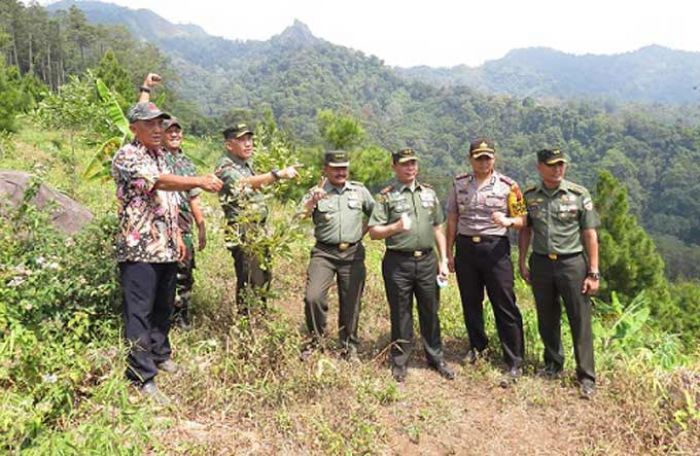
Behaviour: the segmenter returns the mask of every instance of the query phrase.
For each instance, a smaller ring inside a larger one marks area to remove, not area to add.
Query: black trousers
[[[239,314],[244,315],[250,315],[250,303],[261,300],[263,305],[266,301],[266,296],[271,280],[271,274],[269,270],[262,270],[258,256],[249,252],[241,245],[237,245],[230,248],[231,253],[234,260],[234,265],[237,278],[236,293],[236,300]]]
[[[306,288],[304,301],[306,322],[309,332],[317,336],[323,335],[326,329],[328,305],[327,295],[334,278],[336,279],[339,301],[338,327],[340,343],[346,348],[350,345],[357,346],[359,342],[357,333],[361,296],[364,288],[366,273],[364,261],[365,255],[364,247],[360,242],[341,252],[337,247],[317,245],[312,249],[307,274]]]
[[[483,310],[484,290],[485,288],[493,309],[497,329],[501,343],[504,360],[508,367],[516,367],[522,365],[524,353],[524,342],[522,316],[516,304],[512,263],[510,257],[510,244],[508,238],[500,237],[474,242],[468,237],[459,235],[456,242],[455,270],[457,277],[466,327],[472,348],[481,351],[487,347],[488,341],[484,326]]]
[[[170,319],[174,300],[177,263],[168,263],[119,262],[120,277],[123,299],[123,312],[125,327],[125,336],[129,347],[127,377],[136,382],[143,383],[153,378],[157,373],[157,364],[170,358],[171,350],[168,335],[170,327]]]
[[[539,332],[544,345],[544,358],[545,364],[557,370],[562,370],[564,363],[564,355],[561,342],[561,297],[563,299],[572,335],[578,380],[589,379],[595,381],[594,356],[592,328],[592,305],[589,297],[581,293],[581,288],[587,272],[587,266],[584,256],[580,254],[560,258],[556,260],[550,260],[547,256],[532,254],[529,260],[532,287],[537,309]]]
[[[432,250],[419,257],[415,257],[387,250],[382,263],[382,270],[386,293],[390,308],[392,348],[390,357],[395,365],[402,366],[407,364],[412,350],[413,342],[413,321],[412,317],[413,297],[416,297],[420,328],[425,353],[429,363],[436,364],[440,362],[443,356],[438,312],[439,308],[439,294],[436,282],[437,264],[435,255]]]

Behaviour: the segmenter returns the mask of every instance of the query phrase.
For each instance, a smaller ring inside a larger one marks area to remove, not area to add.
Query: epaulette
[[[538,186],[537,184],[533,184],[525,189],[524,193],[528,193],[537,190]]]
[[[586,193],[586,188],[578,184],[572,183],[573,182],[568,182],[567,188],[572,192],[578,195],[582,195]]]
[[[433,188],[433,186],[429,184],[421,182],[416,182],[416,185],[420,185],[421,186],[432,190]]]
[[[358,181],[348,181],[349,184],[354,185],[361,187],[365,187],[365,186],[362,182]]]
[[[393,184],[386,187],[378,192],[382,195],[385,195],[392,191],[394,189],[394,185]]]
[[[509,186],[511,186],[516,183],[514,180],[504,175],[499,174],[499,179],[505,183]]]
[[[466,178],[468,178],[470,175],[470,173],[462,173],[464,174],[460,174],[454,177],[455,180],[460,180]]]

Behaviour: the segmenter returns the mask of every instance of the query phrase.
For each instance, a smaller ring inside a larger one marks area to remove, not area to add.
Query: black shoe
[[[475,364],[483,355],[483,351],[478,350],[474,348],[471,348],[467,353],[464,358],[464,363],[469,364]]]
[[[444,378],[448,380],[454,380],[455,376],[454,371],[449,367],[445,361],[442,360],[436,363],[430,363],[428,364]]]
[[[596,385],[594,381],[589,379],[584,379],[580,381],[580,396],[582,399],[591,400],[595,394],[596,390]]]
[[[512,367],[506,371],[502,376],[499,385],[503,388],[508,388],[512,384],[516,383],[523,374],[522,368],[518,367]]]
[[[407,367],[404,365],[401,366],[397,365],[393,365],[392,368],[392,376],[396,382],[397,382],[401,383],[405,381],[407,374]]]
[[[538,372],[538,376],[550,380],[554,380],[560,378],[562,370],[552,365],[546,365],[543,369]]]

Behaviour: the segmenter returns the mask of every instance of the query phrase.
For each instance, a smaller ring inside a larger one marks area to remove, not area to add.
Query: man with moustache
[[[571,330],[581,397],[588,400],[595,394],[596,386],[595,382],[591,295],[595,294],[599,288],[598,241],[596,229],[599,225],[599,217],[594,209],[592,199],[587,189],[564,179],[568,159],[560,149],[542,149],[537,154],[537,168],[541,178],[540,183],[526,190],[524,194],[528,213],[527,226],[521,230],[519,238],[519,268],[524,279],[532,285],[537,311],[539,332],[544,345],[544,377],[555,378],[559,376],[564,366],[564,355],[561,342],[561,298],[563,299]],[[532,240],[532,251],[528,265],[527,254]]]
[[[309,191],[301,202],[306,216],[311,216],[315,227],[314,234],[317,242],[312,250],[308,269],[304,302],[307,327],[313,339],[302,351],[302,359],[307,358],[325,332],[328,307],[327,301],[328,291],[335,276],[339,300],[339,312],[338,317],[339,339],[345,359],[357,362],[357,347],[359,342],[357,332],[361,298],[364,287],[366,272],[364,261],[365,251],[361,241],[366,231],[364,220],[370,216],[374,205],[374,200],[362,182],[348,181],[349,157],[347,151],[337,150],[324,153],[323,182]]]
[[[483,311],[484,288],[487,293],[493,309],[506,368],[506,372],[500,383],[503,388],[521,377],[524,352],[523,323],[521,314],[516,304],[513,270],[510,254],[510,244],[507,234],[508,227],[519,229],[526,225],[526,211],[523,196],[517,184],[511,179],[495,170],[496,150],[492,141],[485,138],[478,138],[470,143],[469,156],[472,172],[459,175],[455,178],[448,199],[447,248],[448,264],[451,271],[456,272],[466,327],[470,342],[470,347],[465,360],[472,365],[489,345],[484,326]],[[456,256],[452,255],[456,240]]]
[[[413,149],[407,148],[392,154],[395,182],[381,191],[369,222],[369,232],[372,239],[385,239],[386,251],[382,264],[382,272],[385,284],[385,289],[390,308],[392,345],[391,352],[392,375],[397,382],[403,382],[407,374],[407,364],[412,350],[413,338],[412,308],[414,295],[417,302],[421,335],[428,364],[447,380],[454,380],[454,373],[444,360],[440,333],[439,310],[439,295],[435,276],[445,280],[448,273],[445,238],[441,225],[444,221],[444,215],[435,192],[430,186],[417,181],[418,167],[418,157]],[[441,259],[439,263],[433,250],[436,245]]]
[[[214,193],[222,187],[222,182],[215,176],[176,176],[165,159],[167,154],[161,145],[163,134],[162,122],[171,116],[159,110],[155,104],[145,102],[134,105],[127,114],[134,140],[120,149],[112,160],[112,174],[115,180],[119,207],[119,228],[116,238],[116,254],[119,265],[126,339],[129,346],[127,377],[137,385],[142,393],[161,403],[167,403],[167,398],[159,392],[154,380],[158,370],[175,371],[177,367],[170,359],[171,351],[168,336],[175,289],[177,262],[184,257],[185,250],[178,224],[177,192],[199,188]]]

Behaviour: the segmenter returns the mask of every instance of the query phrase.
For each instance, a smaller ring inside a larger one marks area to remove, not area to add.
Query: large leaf
[[[109,118],[112,124],[117,127],[122,134],[124,138],[130,137],[131,133],[129,129],[129,123],[123,111],[119,105],[115,96],[100,78],[96,78],[95,82],[98,93],[101,99],[105,104]]]
[[[101,145],[91,160],[82,176],[88,180],[106,180],[110,178],[111,172],[111,161],[114,154],[121,146],[123,143],[123,138],[117,137],[112,137]]]

